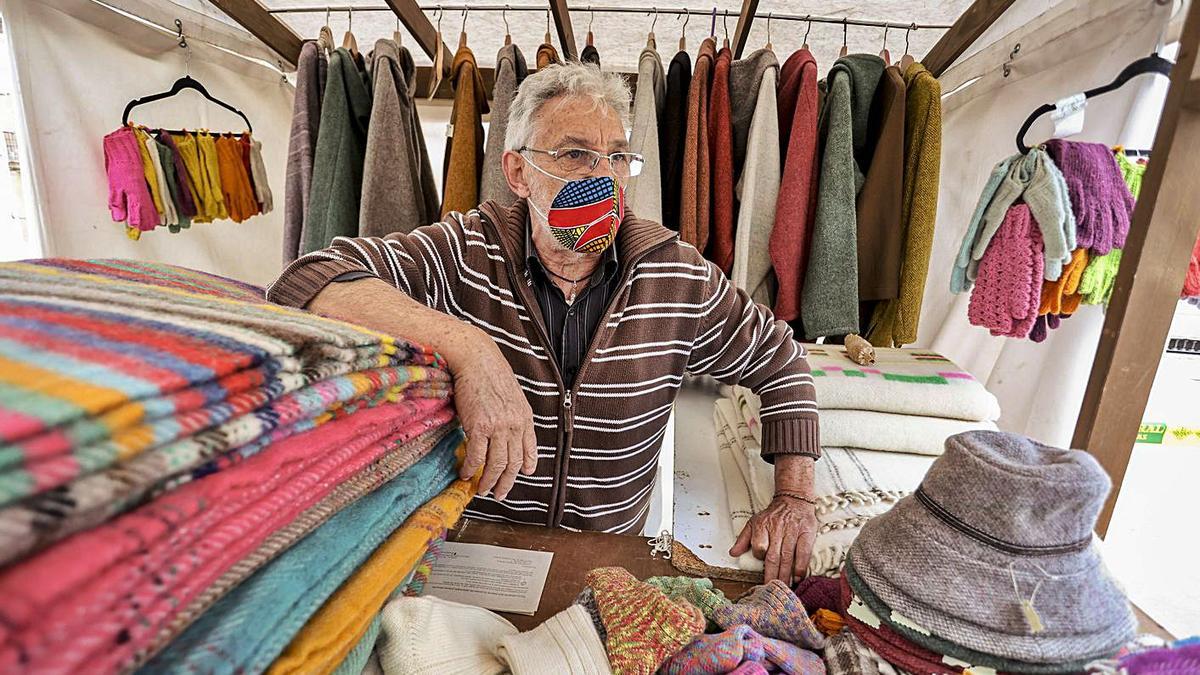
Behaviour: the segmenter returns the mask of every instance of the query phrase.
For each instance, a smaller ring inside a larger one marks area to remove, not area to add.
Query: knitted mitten
[[[669,598],[676,601],[683,600],[700,609],[704,615],[706,619],[712,619],[714,611],[718,608],[731,603],[721,590],[714,588],[711,580],[706,578],[676,577],[661,576],[646,579],[646,583],[660,590]]]
[[[816,654],[784,641],[761,636],[749,626],[742,624],[719,634],[700,636],[671,658],[662,670],[669,675],[715,675],[728,673],[746,662],[764,664],[787,673],[806,674],[824,673],[822,660]]]
[[[1107,254],[1092,257],[1084,271],[1080,281],[1079,292],[1083,297],[1083,304],[1107,304],[1110,299],[1122,256],[1122,249],[1114,249]]]
[[[978,280],[968,306],[968,318],[972,324],[986,327],[996,336],[1026,337],[1035,323],[1038,313],[1044,261],[1040,231],[1034,222],[1027,205],[1020,203],[1011,207],[991,246],[980,263]]]
[[[1063,264],[1070,259],[1071,249],[1067,247],[1066,224],[1068,209],[1064,210],[1064,196],[1060,193],[1058,183],[1046,165],[1054,166],[1045,152],[1039,149],[1035,149],[1030,152],[1034,164],[1029,183],[1022,196],[1023,201],[1027,204],[1041,231],[1044,245],[1044,278],[1048,280],[1057,280],[1061,274]]]
[[[819,609],[838,611],[838,583],[836,579],[812,574],[794,585],[794,591],[801,602],[811,613]]]
[[[1066,182],[1077,221],[1077,245],[1101,256],[1115,248],[1123,248],[1128,233],[1134,200],[1110,149],[1103,144],[1078,142],[1056,139],[1047,142],[1046,148],[1055,163],[1062,172]]]
[[[734,604],[719,608],[714,613],[715,622],[726,629],[742,624],[748,625],[762,635],[787,641],[811,649],[822,649],[825,644],[825,636],[813,624],[800,600],[786,584],[778,580],[773,580],[768,583],[753,588],[749,594]]]
[[[586,583],[593,589],[597,606],[607,632],[606,645],[613,673],[617,675],[628,674],[651,675],[671,656],[704,631],[704,618],[700,611],[689,604],[670,600],[661,591],[638,580],[623,568],[611,567],[592,570],[586,575]]]
[[[573,604],[581,605],[588,613],[592,620],[598,634],[602,642],[607,642],[607,633],[597,605],[595,595],[593,589],[589,587],[585,587],[583,591],[578,595]]]
[[[813,624],[827,636],[832,636],[844,628],[846,624],[844,619],[838,612],[822,608],[816,611],[812,616]]]
[[[967,271],[972,259],[971,254],[978,238],[984,214],[1005,176],[1007,175],[1014,158],[1020,158],[1020,154],[1005,159],[995,165],[983,189],[960,247],[952,272],[950,287],[951,293],[958,294],[971,288],[973,279],[968,279]]]
[[[1071,260],[1065,267],[1059,280],[1045,282],[1042,287],[1039,309],[1039,314],[1073,314],[1079,308],[1081,297],[1078,292],[1081,278],[1088,264],[1088,254],[1087,249],[1079,248],[1072,253]]]

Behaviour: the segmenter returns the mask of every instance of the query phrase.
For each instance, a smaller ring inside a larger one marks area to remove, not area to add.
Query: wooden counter
[[[678,576],[683,574],[662,557],[652,557],[647,537],[571,531],[533,526],[463,520],[460,527],[446,535],[448,541],[485,544],[512,548],[550,552],[554,554],[537,615],[501,614],[522,631],[529,630],[571,605],[585,586],[585,576],[591,569],[609,566],[622,566],[640,579],[655,576]],[[1173,636],[1135,607],[1140,633],[1149,633],[1170,640]],[[747,583],[714,579],[714,585],[734,600],[752,586]]]

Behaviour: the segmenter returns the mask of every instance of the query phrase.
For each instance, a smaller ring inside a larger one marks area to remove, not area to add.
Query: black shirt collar
[[[603,252],[601,261],[592,276],[593,283],[608,281],[616,274],[619,268],[619,263],[617,253],[617,247],[615,242]],[[544,277],[548,277],[544,264],[541,260],[532,237],[532,220],[527,218],[525,242],[526,260],[527,268]]]

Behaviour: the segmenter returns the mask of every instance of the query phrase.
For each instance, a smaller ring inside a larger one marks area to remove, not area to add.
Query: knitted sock
[[[721,590],[714,588],[711,580],[706,578],[676,577],[661,576],[646,579],[646,583],[660,590],[669,598],[676,601],[683,600],[700,609],[706,619],[712,620],[714,611],[731,603]]]
[[[704,618],[700,611],[689,604],[672,601],[657,589],[636,579],[624,568],[611,567],[591,570],[586,577],[586,582],[594,591],[596,602],[607,633],[606,645],[614,675],[632,674],[651,675],[671,656],[704,630]]]
[[[718,675],[730,672],[745,662],[755,662],[788,673],[807,674],[824,672],[823,664],[816,654],[784,641],[761,636],[749,626],[743,624],[719,634],[698,637],[668,661],[663,668],[663,672],[669,675]]]
[[[731,628],[740,624],[747,624],[761,635],[786,641],[811,649],[822,649],[825,644],[825,636],[812,623],[804,606],[790,588],[778,579],[756,587],[748,595],[735,604],[720,608],[714,613],[714,620],[724,628]]]
[[[838,582],[833,578],[822,576],[809,576],[794,585],[794,592],[803,605],[811,612],[821,609],[837,611],[838,601]]]
[[[761,665],[756,662],[746,662],[735,669],[729,672],[729,675],[767,675],[768,671]]]

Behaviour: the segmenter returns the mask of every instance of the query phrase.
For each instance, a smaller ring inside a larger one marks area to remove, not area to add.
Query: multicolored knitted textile
[[[597,605],[594,590],[590,587],[585,587],[583,591],[574,600],[573,604],[580,605],[588,614],[591,619],[601,641],[607,644],[607,633]]]
[[[750,661],[751,662],[746,662],[729,672],[729,675],[767,675],[768,672],[763,666],[756,662]]]
[[[212,673],[263,672],[331,595],[419,506],[453,481],[455,449],[462,439],[460,431],[447,436],[428,456],[390,482],[346,508],[222,598],[144,668],[147,673],[190,671]]]
[[[706,619],[712,620],[715,610],[731,603],[720,589],[714,588],[712,579],[680,576],[672,577],[663,576],[648,578],[644,582],[662,591],[669,598],[676,601],[681,600],[685,601],[701,610]]]
[[[718,608],[713,615],[717,624],[727,629],[743,624],[750,626],[760,635],[786,641],[808,649],[822,649],[826,641],[825,635],[812,623],[807,611],[795,594],[783,581],[772,580],[766,584],[754,587],[748,594],[736,603]]]
[[[145,498],[168,487],[175,488],[195,476],[208,475],[239,458],[260,450],[266,445],[310,429],[353,410],[412,399],[447,398],[450,388],[443,370],[419,366],[374,369],[327,379],[283,396],[250,413],[142,454],[129,460],[0,510],[0,564],[7,563],[74,533],[95,526],[139,504]],[[225,462],[212,461],[225,455]]]
[[[824,675],[825,667],[819,655],[785,641],[761,636],[747,625],[739,625],[720,634],[700,636],[671,658],[661,670],[668,675],[722,675],[735,669],[745,662],[754,662],[791,675]]]
[[[704,618],[699,610],[686,602],[672,601],[657,589],[636,579],[624,568],[610,567],[591,570],[586,577],[586,584],[593,589],[597,605],[607,633],[605,644],[614,675],[652,675],[669,658],[704,631]]]
[[[423,595],[425,586],[428,582],[434,566],[441,555],[446,539],[446,531],[444,528],[432,537],[424,554],[411,572],[400,593],[406,597],[419,597]]]
[[[48,260],[0,265],[0,506],[43,491],[252,411],[273,400],[313,382],[371,368],[417,365],[444,371],[444,362],[431,352],[360,327],[263,302],[257,288],[172,266],[120,261]]]
[[[268,675],[281,675],[285,673],[327,673],[333,670],[366,630],[371,617],[381,611],[391,592],[405,573],[417,560],[435,532],[454,527],[477,490],[478,479],[469,481],[457,480],[440,494],[417,510],[342,586],[308,622],[271,666]]]
[[[453,419],[445,401],[417,401],[419,414],[399,416],[388,406],[367,410],[283,441],[231,469],[191,483],[113,521],[77,535],[0,572],[0,622],[6,629],[0,636],[0,670],[78,671],[84,663],[98,672],[128,668],[136,663],[139,649],[152,642],[183,608],[270,536],[392,448]]]

